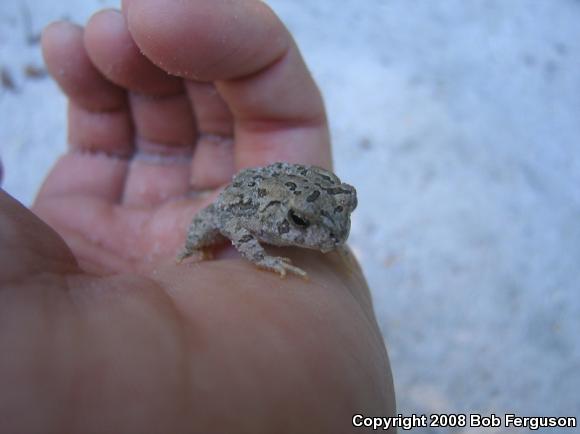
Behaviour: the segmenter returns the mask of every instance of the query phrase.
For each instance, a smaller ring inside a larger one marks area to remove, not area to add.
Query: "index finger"
[[[330,142],[324,106],[320,93],[305,64],[291,35],[270,8],[260,0],[239,1],[233,0],[198,0],[185,2],[174,0],[124,0],[123,7],[130,31],[137,45],[151,61],[169,73],[191,80],[215,82],[217,88],[233,114],[235,127],[235,160],[238,168],[263,165],[275,161],[301,162],[331,168]]]

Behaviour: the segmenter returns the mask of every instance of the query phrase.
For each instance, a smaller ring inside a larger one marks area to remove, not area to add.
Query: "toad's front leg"
[[[188,230],[185,246],[181,252],[177,257],[177,262],[180,263],[185,259],[197,253],[201,253],[204,260],[207,255],[203,248],[217,244],[224,240],[218,228],[218,221],[215,206],[212,204],[195,215]]]
[[[307,273],[301,269],[292,265],[290,259],[282,257],[269,256],[257,239],[247,230],[242,228],[237,228],[231,231],[222,229],[222,234],[231,240],[233,245],[240,253],[243,257],[261,268],[269,270],[278,273],[283,279],[288,271],[305,278],[307,278]]]

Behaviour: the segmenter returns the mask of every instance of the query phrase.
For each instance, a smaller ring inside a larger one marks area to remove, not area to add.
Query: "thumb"
[[[69,248],[58,234],[29,210],[0,188],[0,282],[15,280],[34,274],[45,273],[63,273],[79,271],[75,258]]]

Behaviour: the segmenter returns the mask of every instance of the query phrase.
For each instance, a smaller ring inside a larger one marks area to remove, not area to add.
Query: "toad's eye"
[[[309,221],[300,217],[292,209],[288,212],[288,216],[291,221],[297,226],[305,228],[309,226]]]

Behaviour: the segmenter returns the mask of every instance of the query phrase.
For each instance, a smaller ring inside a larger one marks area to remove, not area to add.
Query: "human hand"
[[[281,279],[237,258],[178,266],[173,263],[192,215],[211,201],[213,195],[190,195],[191,191],[213,190],[229,180],[238,169],[280,160],[330,166],[329,139],[322,100],[290,36],[272,12],[261,1],[124,1],[122,14],[107,10],[92,17],[85,30],[68,23],[52,24],[44,33],[43,46],[48,67],[69,98],[69,150],[47,178],[33,209],[57,231],[58,235],[3,193],[0,197],[0,319],[0,353],[12,355],[0,359],[0,420],[9,432],[349,432],[351,414],[388,415],[395,411],[390,370],[364,279],[352,258],[289,249],[283,253],[309,272],[312,280]]]
[[[85,268],[103,271],[125,271],[175,256],[184,241],[187,226],[195,212],[209,203],[211,195],[194,193],[214,189],[228,182],[241,168],[279,161],[301,162],[330,168],[331,162],[328,131],[321,97],[291,37],[275,15],[263,4],[195,2],[185,7],[166,1],[162,7],[155,2],[125,2],[123,14],[109,9],[93,16],[84,30],[65,21],[48,26],[43,35],[43,49],[49,70],[69,98],[69,131],[70,151],[62,157],[48,177],[34,205],[35,211],[61,233]]]

